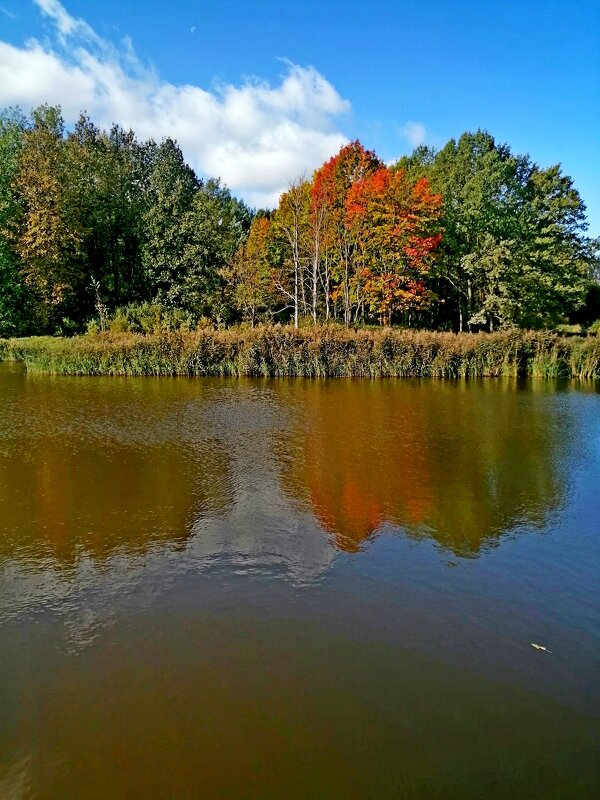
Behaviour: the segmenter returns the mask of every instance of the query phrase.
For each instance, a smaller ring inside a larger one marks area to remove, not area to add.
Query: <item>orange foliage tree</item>
[[[346,197],[346,225],[356,243],[354,256],[356,292],[371,312],[377,315],[380,323],[390,325],[394,312],[409,312],[425,305],[430,297],[425,287],[424,278],[432,263],[432,255],[441,240],[439,225],[442,197],[430,192],[427,180],[423,177],[415,183],[409,181],[403,170],[391,170],[382,166],[375,172],[366,176],[351,186]]]
[[[333,300],[342,299],[345,323],[350,325],[352,301],[351,297],[353,261],[355,242],[352,229],[348,227],[346,208],[348,193],[353,185],[362,181],[382,167],[382,163],[373,151],[367,151],[358,140],[347,144],[315,173],[312,185],[311,198],[311,217],[314,229],[318,228],[320,251],[325,257],[325,285]]]

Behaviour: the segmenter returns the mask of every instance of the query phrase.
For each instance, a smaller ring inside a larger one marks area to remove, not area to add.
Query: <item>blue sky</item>
[[[0,0],[0,104],[19,102],[26,109],[43,100],[62,103],[67,119],[83,106],[103,125],[114,120],[155,138],[173,132],[189,160],[201,173],[220,174],[233,189],[254,205],[269,204],[300,171],[311,171],[348,139],[358,138],[388,161],[410,151],[417,141],[440,147],[451,137],[480,126],[544,166],[559,162],[573,178],[588,207],[591,234],[600,236],[600,1],[521,0],[517,2],[414,0],[378,3],[253,0],[249,1],[117,0]]]

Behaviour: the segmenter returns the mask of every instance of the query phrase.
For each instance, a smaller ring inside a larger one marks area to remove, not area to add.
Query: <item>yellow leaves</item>
[[[26,132],[13,185],[21,209],[18,227],[15,233],[15,249],[21,260],[25,280],[51,306],[59,305],[72,288],[73,283],[79,278],[81,250],[83,239],[77,196],[65,163],[65,143],[59,134],[45,127],[38,127]]]

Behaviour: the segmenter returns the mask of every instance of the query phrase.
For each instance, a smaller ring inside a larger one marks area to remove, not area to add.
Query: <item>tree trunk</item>
[[[328,255],[326,250],[325,263],[325,288],[326,316],[326,320],[330,320],[330,281],[328,259]]]
[[[299,267],[297,259],[295,259],[294,280],[294,326],[297,330],[299,326],[299,315],[298,311],[299,301]]]
[[[318,271],[318,248],[316,248],[313,260],[313,271],[312,278],[313,282],[312,287],[312,309],[313,321],[316,326],[317,320],[317,293],[318,285],[317,287]]]
[[[349,328],[350,322],[350,309],[349,286],[349,276],[348,259],[346,254],[345,261],[344,286],[344,318],[345,326]]]
[[[472,316],[472,286],[471,281],[472,280],[468,279],[467,284],[467,288],[468,306],[467,308],[469,320]],[[466,322],[468,326],[470,332],[471,330],[471,325],[469,321]]]

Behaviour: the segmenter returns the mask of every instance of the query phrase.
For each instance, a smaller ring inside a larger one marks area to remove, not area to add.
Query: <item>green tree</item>
[[[142,284],[140,271],[139,240],[141,231],[140,218],[143,211],[143,182],[137,179],[136,168],[139,158],[139,147],[132,132],[126,133],[115,126],[109,134],[97,128],[88,117],[82,114],[64,144],[64,166],[67,188],[67,202],[75,211],[72,221],[81,236],[80,267],[83,278],[77,290],[75,316],[80,325],[92,312],[100,297],[110,309],[139,298]]]
[[[14,234],[14,227],[17,221],[19,210],[12,186],[18,167],[26,124],[25,118],[18,109],[8,109],[0,114],[0,337],[24,335],[30,331],[31,301],[30,293],[20,272],[18,259],[11,244]]]
[[[587,227],[584,204],[570,177],[562,175],[559,164],[544,170],[532,164],[525,186],[526,203],[524,203],[520,223],[522,229],[515,262],[522,252],[522,266],[512,287],[518,313],[510,321],[525,327],[548,327],[562,321],[583,305],[592,276],[594,256],[585,234]]]
[[[224,322],[231,315],[226,300],[225,283],[222,278],[222,272],[231,261],[246,238],[250,227],[252,215],[245,204],[232,196],[230,190],[221,184],[219,179],[209,179],[199,185],[194,195],[191,212],[185,219],[185,229],[189,239],[187,254],[187,267],[181,283],[183,300],[182,305],[197,315],[211,315],[219,322]]]
[[[155,301],[173,307],[185,304],[188,299],[185,294],[191,264],[193,240],[192,207],[198,182],[192,169],[185,163],[183,155],[176,142],[168,138],[155,148],[151,156],[146,207],[143,217],[144,240],[142,246],[142,261],[150,294]]]
[[[443,236],[435,269],[431,272],[430,287],[445,301],[440,307],[439,322],[448,321],[459,330],[476,326],[490,329],[502,325],[519,325],[529,327],[551,326],[575,310],[584,300],[590,269],[589,246],[585,237],[585,207],[570,178],[561,174],[559,167],[542,170],[527,156],[513,155],[507,145],[499,145],[488,132],[464,133],[458,141],[452,140],[438,153],[422,146],[396,164],[414,177],[428,177],[432,190],[443,196],[442,216]]]

